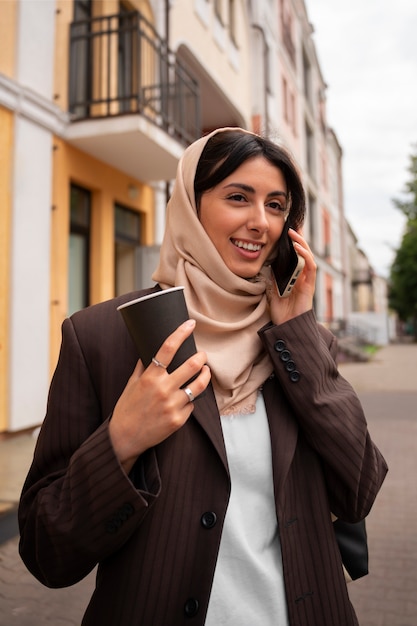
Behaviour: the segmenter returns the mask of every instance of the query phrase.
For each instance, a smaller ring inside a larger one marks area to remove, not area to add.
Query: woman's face
[[[235,274],[244,278],[251,278],[257,275],[269,257],[283,230],[287,213],[287,187],[282,172],[263,157],[259,156],[246,161],[214,188],[204,193],[201,198],[199,212],[201,223],[228,268]]]

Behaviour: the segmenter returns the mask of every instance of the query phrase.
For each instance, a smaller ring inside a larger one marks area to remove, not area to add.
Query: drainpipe
[[[165,28],[164,26],[165,32],[165,38],[168,49],[170,46],[170,21],[169,17],[170,9],[170,0],[165,0]]]
[[[268,71],[267,44],[265,32],[263,28],[258,24],[253,23],[251,25],[254,29],[259,31],[262,37],[263,43],[263,89],[264,93],[263,96],[264,102],[263,106],[264,110],[265,130],[267,137],[269,134],[268,113],[267,102],[267,93],[268,75]]]

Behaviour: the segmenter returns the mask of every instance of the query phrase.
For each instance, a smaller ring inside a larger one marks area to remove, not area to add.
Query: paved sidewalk
[[[360,626],[417,626],[417,412],[417,344],[399,344],[386,347],[377,354],[373,362],[366,364],[345,364],[340,367],[342,374],[353,384],[359,395],[366,413],[372,438],[384,454],[389,466],[388,475],[367,521],[370,555],[370,575],[349,585],[350,596],[357,612]]]
[[[350,595],[357,612],[361,626],[417,626],[417,489],[416,485],[417,467],[417,393],[382,391],[378,394],[363,391],[359,394],[367,415],[372,438],[384,454],[389,466],[389,472],[367,521],[370,556],[370,575],[349,586]]]
[[[382,348],[370,363],[345,363],[340,366],[341,373],[350,381],[357,391],[365,409],[372,438],[384,454],[391,469],[367,522],[370,551],[370,575],[349,585],[350,596],[358,614],[360,626],[417,626],[417,361],[417,344],[398,344]],[[43,587],[27,572],[17,553],[17,536],[0,543],[0,626],[80,626],[81,617],[93,587],[94,573],[77,585],[67,589],[53,590]],[[0,442],[0,514],[8,510],[12,520],[23,482],[30,464],[36,439],[29,432]]]
[[[404,392],[417,392],[417,343],[399,343],[385,346],[376,353],[370,362],[360,363],[342,363],[339,368],[340,372],[354,387],[356,391],[376,392],[380,391],[393,392],[399,391]]]

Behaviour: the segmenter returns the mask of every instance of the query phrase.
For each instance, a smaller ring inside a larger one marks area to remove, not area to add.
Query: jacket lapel
[[[298,435],[298,427],[296,422],[290,413],[288,403],[276,379],[272,378],[267,381],[264,386],[263,391],[266,409],[268,417],[271,439],[273,469],[275,498],[277,503],[281,502],[284,484],[295,452]]]
[[[222,461],[227,473],[229,473],[226,452],[221,425],[219,412],[211,383],[204,393],[195,400],[193,415],[196,420],[207,434]]]

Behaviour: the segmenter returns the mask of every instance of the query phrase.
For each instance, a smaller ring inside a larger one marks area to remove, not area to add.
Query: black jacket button
[[[199,608],[199,604],[197,599],[193,598],[189,598],[186,602],[184,606],[184,612],[186,617],[194,617],[197,613]]]
[[[286,361],[285,368],[287,372],[291,372],[295,370],[296,366],[294,361],[292,360]]]
[[[296,370],[295,370],[291,372],[289,377],[292,383],[293,382],[298,382],[300,379],[300,373]]]
[[[117,524],[114,520],[111,520],[105,523],[105,528],[106,532],[110,534],[114,534],[116,533],[118,529],[118,525]]]
[[[202,515],[201,520],[201,522],[202,526],[206,529],[210,529],[214,527],[217,521],[217,517],[215,513],[213,512],[206,512]]]
[[[123,521],[125,521],[131,516],[134,511],[133,506],[129,503],[125,503],[121,508],[119,512],[120,518]]]
[[[290,351],[286,350],[283,350],[280,355],[280,359],[284,362],[288,362],[291,358],[291,354]]]
[[[285,349],[286,345],[284,340],[277,340],[274,345],[274,347],[275,351],[280,352],[281,352]]]

